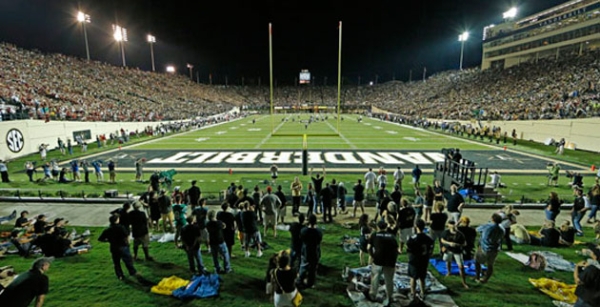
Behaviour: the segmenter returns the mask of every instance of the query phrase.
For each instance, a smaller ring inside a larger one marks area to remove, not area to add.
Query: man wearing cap
[[[398,244],[395,236],[386,230],[388,226],[386,222],[382,220],[377,223],[377,232],[371,235],[367,248],[373,260],[371,276],[371,286],[367,298],[374,301],[376,300],[376,296],[379,288],[381,275],[383,275],[386,292],[386,300],[384,300],[383,305],[388,305],[392,304],[393,286],[394,288],[393,279],[395,272],[395,267],[398,255]]]
[[[408,263],[409,265],[408,270],[408,274],[410,277],[410,292],[413,298],[415,298],[416,292],[416,281],[420,280],[420,299],[424,301],[426,287],[425,280],[427,273],[427,268],[429,264],[429,260],[433,252],[434,246],[434,242],[432,238],[423,232],[426,225],[423,220],[420,219],[415,222],[415,234],[411,236],[407,243],[408,259],[409,257]]]
[[[463,234],[457,230],[455,221],[449,220],[447,223],[447,229],[442,233],[441,240],[443,256],[443,259],[446,263],[447,272],[446,276],[451,276],[451,266],[453,258],[459,268],[459,273],[461,278],[462,284],[465,289],[469,288],[466,282],[464,268],[463,250],[466,245],[466,240]]]
[[[264,213],[264,235],[267,236],[267,227],[272,226],[274,238],[277,236],[276,225],[277,227],[277,215],[278,209],[281,205],[281,202],[279,198],[272,193],[272,189],[270,185],[266,189],[267,193],[264,195],[260,201],[260,206]]]
[[[131,226],[132,234],[134,241],[133,249],[134,253],[133,259],[136,260],[138,259],[138,249],[141,244],[146,260],[151,262],[153,259],[149,254],[149,238],[148,219],[145,212],[140,208],[144,207],[140,201],[135,201],[133,205],[134,209],[128,215]]]
[[[48,270],[53,259],[53,258],[43,257],[34,261],[30,270],[17,276],[0,295],[0,306],[23,307],[27,307],[35,299],[35,307],[39,307],[43,306],[45,297],[48,292],[49,279],[45,274]]]
[[[134,266],[129,247],[129,231],[119,224],[119,215],[111,215],[109,219],[110,227],[104,230],[98,239],[101,242],[110,242],[110,250],[115,272],[119,280],[123,280],[124,276],[120,262],[122,259],[125,264],[128,271],[131,276],[137,275],[137,272]]]

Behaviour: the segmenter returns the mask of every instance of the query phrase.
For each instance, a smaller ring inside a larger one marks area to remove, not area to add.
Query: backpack
[[[535,252],[534,252],[529,255],[529,259],[525,265],[536,270],[543,271],[546,267],[546,260],[544,256],[539,253]]]

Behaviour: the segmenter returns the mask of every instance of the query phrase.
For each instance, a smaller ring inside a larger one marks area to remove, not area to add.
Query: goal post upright
[[[340,130],[339,124],[340,126],[341,108],[341,65],[342,43],[342,21],[339,21],[339,31],[338,64],[338,73],[337,104],[337,129],[338,135]]]
[[[273,134],[274,132],[275,127],[274,118],[274,112],[273,91],[273,63],[272,42],[272,23],[269,23],[269,60],[270,90],[270,102],[271,124],[271,130]]]

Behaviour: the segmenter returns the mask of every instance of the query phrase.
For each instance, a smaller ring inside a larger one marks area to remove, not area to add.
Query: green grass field
[[[118,150],[115,145],[99,149],[90,143],[90,154],[99,155],[88,159],[113,157],[119,160],[118,184],[96,183],[92,174],[92,183],[59,184],[54,182],[28,183],[24,172],[19,170],[25,161],[40,159],[35,155],[15,160],[10,165],[12,183],[1,186],[3,195],[14,195],[16,189],[20,189],[22,195],[56,195],[59,190],[67,191],[71,195],[85,194],[89,196],[101,195],[104,190],[113,188],[134,193],[143,191],[147,184],[134,182],[132,158],[127,155],[159,155],[164,151],[236,151],[243,150],[276,151],[287,150],[298,151],[302,149],[302,134],[308,134],[308,150],[440,152],[441,148],[458,147],[463,151],[494,152],[502,150],[502,146],[447,135],[439,132],[414,129],[366,118],[359,124],[355,116],[344,116],[344,120],[339,122],[339,136],[328,136],[337,133],[337,122],[331,115],[328,120],[310,124],[307,129],[300,121],[308,119],[308,115],[290,115],[274,117],[259,115],[216,126],[162,138],[146,138],[135,140],[138,144]],[[107,244],[95,243],[91,253],[55,261],[49,273],[51,284],[46,306],[273,306],[263,292],[263,282],[268,255],[289,245],[289,234],[282,231],[277,240],[267,236],[266,240],[272,247],[263,258],[237,258],[233,260],[234,274],[224,275],[220,298],[182,302],[175,299],[150,293],[150,286],[131,279],[124,282],[117,281],[113,272]],[[572,273],[559,272],[553,273],[534,272],[502,254],[498,257],[496,272],[490,283],[482,286],[469,281],[470,290],[463,290],[457,276],[446,278],[434,272],[435,276],[450,289],[450,293],[458,306],[550,306],[552,301],[529,284],[528,278],[550,277],[572,284]],[[345,254],[339,244],[343,235],[358,236],[358,229],[349,230],[336,224],[323,225],[325,235],[323,246],[322,268],[317,281],[317,289],[304,290],[305,306],[353,306],[345,293],[346,285],[339,276],[345,266],[358,267],[358,254]],[[192,166],[176,175],[174,184],[186,188],[191,180],[197,180],[205,193],[213,199],[232,182],[250,187],[257,185],[264,188],[269,177],[267,164],[246,169],[240,166],[223,164],[215,167]],[[550,190],[557,190],[566,201],[571,201],[571,191],[563,175],[558,188],[546,187],[546,175],[526,165],[517,172],[504,174],[503,179],[509,186],[500,192],[505,196],[505,203],[520,201],[522,196],[537,201],[545,198]],[[136,266],[150,284],[155,284],[162,278],[173,275],[188,278],[187,263],[183,251],[176,249],[173,244],[151,243],[151,252],[157,261],[152,263],[138,262]],[[333,178],[350,184],[363,176],[367,166],[360,165],[350,169],[328,172],[327,181]],[[516,146],[508,145],[509,149],[546,156],[553,160],[552,149],[523,141]],[[564,161],[582,164],[582,168],[594,163],[599,164],[597,155],[583,152],[568,152]],[[293,176],[299,176],[305,184],[310,177],[301,175],[300,166],[292,164],[289,171],[282,171],[278,181],[287,191]],[[1,266],[11,264],[19,271],[25,271],[33,259],[22,259],[11,256],[0,261]],[[553,249],[571,262],[581,260],[575,253],[576,248]],[[65,157],[53,150],[48,156],[65,162],[83,155],[76,150],[74,157]],[[169,164],[157,166],[146,164],[146,179],[154,168],[169,168]],[[203,254],[204,262],[210,270],[213,266],[210,256]],[[516,252],[527,252],[533,248],[526,246],[516,246]],[[423,176],[423,183],[431,183],[433,177],[428,173]],[[587,174],[584,180],[587,187],[593,183],[593,178]],[[102,229],[92,228],[94,241]],[[593,241],[592,234],[588,232],[582,241]],[[401,255],[398,261],[407,261],[407,255]],[[394,168],[388,166],[389,180]],[[338,165],[327,165],[328,169],[337,169]],[[314,164],[315,169],[320,170],[322,164]],[[242,255],[237,244],[235,254]],[[412,191],[407,189],[408,198],[412,198]]]

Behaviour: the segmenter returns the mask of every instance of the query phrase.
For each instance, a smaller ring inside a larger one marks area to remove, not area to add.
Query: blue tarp
[[[177,289],[173,291],[172,295],[180,299],[206,298],[211,297],[218,296],[220,284],[221,280],[218,274],[212,274],[208,275],[197,275],[193,277],[191,281],[186,287],[182,287]]]
[[[446,262],[440,259],[430,259],[430,262],[441,275],[446,275],[447,273]],[[475,260],[466,260],[464,262],[465,270],[465,274],[469,276],[475,276]],[[451,275],[459,275],[459,269],[457,263],[453,261],[451,265]],[[482,265],[482,271],[486,271],[486,266]]]

